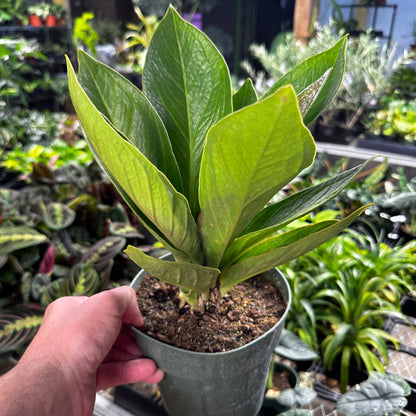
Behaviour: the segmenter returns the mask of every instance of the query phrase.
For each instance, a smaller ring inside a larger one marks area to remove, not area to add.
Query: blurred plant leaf
[[[69,276],[67,283],[67,291],[72,295],[79,295],[90,296],[94,294],[98,291],[100,280],[99,275],[96,269],[90,264],[77,263],[79,264],[74,265]]]
[[[38,308],[32,308],[26,305],[20,307],[9,311],[0,311],[0,353],[16,350],[30,342],[36,333],[42,321],[43,315],[42,310]]]
[[[111,236],[100,240],[96,243],[82,256],[81,261],[83,263],[92,263],[97,271],[102,271],[106,266],[109,261],[119,254],[126,244],[126,239],[122,237],[115,236]]]
[[[19,226],[6,226],[0,228],[0,255],[8,254],[20,249],[31,246],[40,244],[48,240],[46,236],[31,228]]]
[[[317,359],[319,356],[312,348],[296,335],[292,332],[286,329],[283,329],[279,342],[275,350],[277,354],[294,361],[305,361]]]
[[[69,208],[64,204],[58,202],[54,202],[47,205],[44,218],[46,223],[51,229],[56,230],[60,230],[66,228],[71,225],[75,218],[75,211]]]
[[[348,415],[355,416],[366,416],[370,415],[379,416],[397,416],[407,403],[403,388],[395,382],[388,379],[383,379],[374,377],[363,382],[347,391],[341,398],[336,405],[336,409]]]

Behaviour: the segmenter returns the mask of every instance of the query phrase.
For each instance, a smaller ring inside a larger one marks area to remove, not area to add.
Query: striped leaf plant
[[[68,59],[69,87],[72,101],[94,156],[127,203],[147,228],[174,256],[174,262],[153,258],[131,245],[125,250],[134,262],[163,281],[180,287],[184,298],[196,305],[198,297],[206,298],[214,287],[222,295],[238,283],[291,260],[327,241],[347,227],[366,207],[359,209],[346,218],[319,222],[283,232],[285,226],[315,209],[337,195],[364,166],[358,166],[326,181],[271,204],[271,199],[303,170],[313,163],[317,148],[308,127],[326,107],[338,90],[344,73],[346,38],[342,38],[331,48],[300,63],[279,80],[262,96],[258,97],[251,81],[247,80],[234,95],[229,70],[223,57],[205,34],[184,20],[170,7],[155,32],[148,50],[142,78],[143,92],[118,73],[80,50],[78,54],[79,67],[77,75]]]

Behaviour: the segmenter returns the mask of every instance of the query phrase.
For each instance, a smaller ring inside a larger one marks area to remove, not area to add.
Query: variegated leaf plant
[[[222,295],[237,283],[298,257],[336,235],[350,224],[366,207],[361,208],[346,218],[321,222],[282,232],[284,226],[320,206],[337,195],[364,166],[359,166],[317,185],[285,198],[274,204],[268,204],[272,197],[315,160],[316,145],[307,127],[320,114],[337,92],[344,72],[346,38],[340,39],[333,47],[301,63],[276,82],[265,95],[258,97],[249,79],[233,97],[229,71],[224,59],[205,34],[184,20],[170,7],[154,34],[147,56],[143,74],[143,92],[112,69],[98,62],[83,51],[79,51],[79,70],[77,76],[68,60],[69,87],[73,104],[85,131],[87,139],[96,159],[130,207],[149,230],[174,256],[175,262],[152,258],[133,246],[127,248],[127,254],[141,267],[166,282],[180,286],[183,293],[208,295],[211,288],[218,286]]]

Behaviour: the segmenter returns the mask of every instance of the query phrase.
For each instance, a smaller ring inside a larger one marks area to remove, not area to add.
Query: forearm
[[[44,361],[40,360],[35,362],[25,362],[19,363],[10,371],[0,378],[0,415],[5,416],[60,416],[73,415],[72,408],[72,400],[67,390],[65,381],[60,370],[52,365],[45,365]]]

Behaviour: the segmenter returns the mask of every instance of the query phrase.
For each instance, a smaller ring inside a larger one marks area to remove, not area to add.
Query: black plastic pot
[[[411,317],[416,318],[416,298],[411,296],[404,296],[401,301],[401,310],[404,315]]]
[[[278,270],[274,269],[266,273],[266,277],[274,281],[281,291],[288,307],[279,322],[267,332],[257,339],[245,345],[234,350],[216,353],[203,353],[184,350],[171,346],[142,333],[134,328],[134,335],[138,344],[145,356],[152,358],[165,373],[164,379],[158,384],[166,410],[170,416],[252,416],[258,413],[262,405],[268,373],[274,349],[278,342],[291,301],[290,288],[285,278]],[[130,285],[136,289],[147,272],[141,270]],[[172,261],[172,255],[167,258]]]
[[[297,387],[300,381],[298,373],[291,367],[280,362],[275,362],[274,373],[279,373],[288,372],[289,382],[291,388]],[[274,412],[273,414],[279,413],[288,410],[288,408],[282,405],[274,398],[267,396],[267,391],[263,401],[263,408],[273,410]],[[263,413],[265,410],[263,409]]]
[[[407,400],[407,404],[405,407],[405,409],[412,412],[416,412],[416,385],[415,387],[411,387],[411,395],[406,398]]]
[[[349,368],[348,383],[351,386],[353,386],[367,380],[369,375],[365,368],[362,368],[358,366],[354,358],[352,358],[350,362]],[[335,358],[333,366],[331,370],[325,368],[325,374],[329,377],[340,381],[340,369],[341,367],[340,362],[340,358]]]

